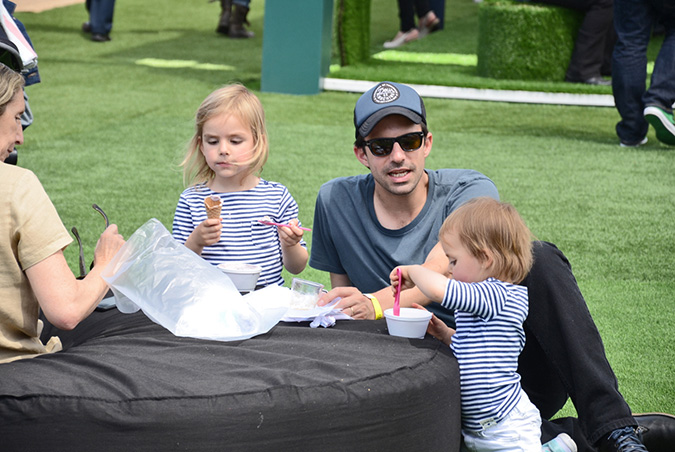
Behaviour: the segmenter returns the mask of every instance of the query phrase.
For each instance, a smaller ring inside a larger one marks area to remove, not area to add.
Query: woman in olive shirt
[[[108,290],[107,285],[100,275],[102,270],[124,243],[122,236],[118,234],[116,225],[110,225],[101,236],[95,249],[94,266],[84,279],[77,280],[68,266],[62,251],[72,240],[36,176],[31,171],[3,163],[17,144],[24,143],[20,117],[24,110],[23,77],[0,63],[0,261],[0,363],[36,356],[40,354],[59,351],[61,347],[60,340],[54,336],[44,345],[39,338],[43,323],[38,319],[40,308],[52,324],[61,329],[72,329],[92,312]]]

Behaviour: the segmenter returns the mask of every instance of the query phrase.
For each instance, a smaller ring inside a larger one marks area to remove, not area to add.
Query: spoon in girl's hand
[[[288,224],[284,224],[273,222],[267,219],[263,218],[258,220],[259,223],[272,226],[287,227],[291,227],[294,225]],[[309,228],[301,227],[299,226],[295,226],[302,230],[307,231],[311,231],[311,229]]]

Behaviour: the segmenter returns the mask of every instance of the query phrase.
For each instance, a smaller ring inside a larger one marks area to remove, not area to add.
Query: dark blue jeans
[[[603,343],[574,277],[568,260],[558,248],[548,242],[535,242],[533,268],[522,284],[528,287],[529,301],[529,314],[524,326],[526,334],[526,344],[520,357],[518,370],[522,378],[523,388],[533,403],[539,408],[542,418],[542,442],[548,441],[561,432],[567,432],[576,442],[580,451],[594,451],[591,446],[614,429],[631,425],[636,426],[629,407],[618,390],[617,380],[606,358]],[[563,407],[569,396],[577,410],[578,418],[566,418],[547,421]]]
[[[622,119],[616,126],[617,135],[623,142],[631,144],[640,142],[647,135],[648,125],[643,116],[643,111],[646,106],[655,105],[671,113],[675,99],[675,2],[671,0],[614,0],[614,19],[615,29],[618,38],[613,55],[613,65],[612,82],[615,104]],[[649,91],[646,88],[647,49],[651,35],[652,28],[658,16],[667,33],[654,66]]]
[[[398,0],[400,24],[399,31],[406,32],[416,27],[415,20],[415,12],[418,18],[422,18],[431,10],[430,5],[428,0]]]
[[[86,0],[86,7],[89,12],[91,29],[93,34],[99,34],[108,35],[112,29],[115,0]]]

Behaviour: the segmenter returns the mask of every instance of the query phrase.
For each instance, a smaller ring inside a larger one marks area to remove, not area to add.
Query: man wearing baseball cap
[[[338,178],[323,184],[317,196],[309,266],[330,273],[332,289],[318,302],[323,305],[340,296],[339,308],[356,319],[379,319],[384,310],[394,305],[388,277],[392,269],[402,264],[422,264],[441,273],[447,273],[448,261],[437,240],[441,224],[452,211],[468,200],[480,196],[499,197],[496,187],[488,177],[476,171],[464,169],[425,170],[425,160],[432,150],[433,137],[427,126],[426,110],[419,94],[408,86],[392,82],[380,82],[359,97],[354,110],[355,140],[353,151],[357,159],[370,170],[369,174]],[[665,429],[672,435],[675,421],[671,416],[634,416],[618,390],[616,378],[605,356],[602,342],[564,254],[550,243],[536,242],[533,247],[535,262],[529,275],[521,284],[528,286],[530,311],[525,323],[526,341],[518,369],[524,389],[542,415],[542,443],[564,432],[572,436],[580,451],[646,451],[637,431],[638,422],[647,427],[645,439],[660,437]],[[451,325],[455,322],[439,304],[429,302],[417,288],[401,293],[401,306],[421,304]],[[570,393],[580,417],[547,421],[562,408]]]

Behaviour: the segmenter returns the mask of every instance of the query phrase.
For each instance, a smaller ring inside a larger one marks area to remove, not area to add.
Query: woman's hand
[[[117,225],[112,224],[102,233],[97,243],[94,253],[94,265],[105,267],[124,244],[125,242],[124,238],[119,234]]]

